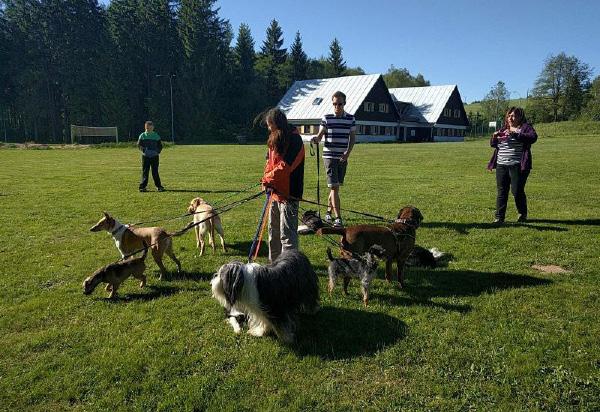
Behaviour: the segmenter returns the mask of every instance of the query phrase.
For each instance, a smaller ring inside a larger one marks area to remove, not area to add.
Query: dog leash
[[[198,214],[204,212],[193,212],[187,213],[179,216],[168,218],[162,218],[153,220],[143,221],[138,222],[130,224],[130,226],[135,226],[161,222],[181,219]],[[215,202],[214,210],[221,208],[227,207],[227,205],[221,206],[215,206],[221,203],[225,200],[238,195],[258,186],[262,184],[260,182],[249,186],[224,197]]]
[[[316,154],[317,176],[317,203],[320,204],[320,164],[319,143],[317,142],[315,143],[316,147]],[[311,156],[315,156],[315,152],[313,150],[313,143],[311,139],[310,146],[310,152]],[[320,207],[317,208],[318,217],[321,218],[320,211]]]
[[[268,221],[265,217],[268,210],[269,210],[272,203],[272,198],[271,193],[268,189],[266,192],[266,197],[261,214],[255,235],[254,236],[253,241],[251,245],[248,257],[248,263],[252,263],[256,258],[258,254],[262,240],[262,237],[267,220]]]
[[[168,234],[168,237],[178,236],[183,234],[192,228],[199,225],[204,222],[216,216],[228,211],[249,201],[259,197],[265,192],[261,190],[260,192],[254,194],[242,199],[221,207],[222,210],[217,211],[213,214],[197,222],[191,222],[183,228],[178,231]],[[131,253],[125,256],[118,260],[118,261],[126,259],[144,250],[146,248],[142,248]],[[162,239],[150,245],[147,247],[151,247],[159,243]]]

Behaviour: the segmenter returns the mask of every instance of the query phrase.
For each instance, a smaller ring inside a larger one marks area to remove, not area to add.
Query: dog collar
[[[418,226],[414,220],[410,219],[397,219],[396,218],[395,223],[401,223],[406,224],[410,226],[416,227]]]
[[[122,224],[120,224],[120,226],[116,229],[110,232],[114,236],[122,230],[127,229],[127,226]]]

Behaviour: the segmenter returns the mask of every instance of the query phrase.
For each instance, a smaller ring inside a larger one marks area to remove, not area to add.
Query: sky
[[[347,0],[343,1],[321,0],[218,0],[219,15],[230,22],[236,35],[240,24],[249,24],[258,51],[265,38],[265,32],[272,19],[276,19],[283,30],[285,48],[293,42],[296,31],[300,31],[305,52],[312,58],[328,55],[330,42],[337,37],[343,49],[343,56],[349,67],[360,66],[367,74],[384,73],[393,65],[398,68],[406,67],[413,76],[420,73],[434,85],[457,84],[463,100],[469,102],[482,99],[498,81],[503,81],[513,98],[524,98],[532,88],[548,57],[564,52],[575,57],[592,68],[593,77],[600,75],[600,0],[522,0],[503,3],[489,0],[395,0]]]

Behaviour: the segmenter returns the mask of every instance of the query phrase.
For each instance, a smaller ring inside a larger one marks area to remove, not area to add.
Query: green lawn
[[[531,223],[494,228],[495,177],[484,169],[492,151],[483,139],[461,143],[356,145],[341,198],[346,207],[392,218],[407,203],[419,207],[426,219],[417,234],[417,243],[453,254],[450,265],[433,270],[408,269],[405,289],[399,290],[380,277],[372,283],[370,307],[363,309],[358,282],[351,282],[350,297],[343,296],[339,285],[331,297],[326,292],[326,241],[317,237],[302,237],[301,245],[320,275],[323,309],[315,316],[302,318],[297,344],[287,347],[273,339],[234,335],[217,303],[210,295],[208,280],[220,265],[235,258],[245,260],[262,205],[260,198],[222,215],[229,252],[196,257],[194,236],[191,232],[173,241],[186,273],[158,282],[156,264],[148,259],[148,287],[140,290],[132,279],[124,282],[118,301],[108,301],[101,287],[91,296],[82,295],[82,279],[119,256],[110,235],[88,231],[106,209],[124,223],[183,215],[191,197],[199,195],[214,203],[239,199],[233,192],[259,181],[266,151],[262,146],[217,145],[168,147],[161,157],[161,176],[168,192],[137,192],[140,158],[135,148],[60,150],[0,149],[0,409],[13,411],[100,410],[459,410],[598,410],[600,406],[600,268],[600,207],[598,134],[555,133],[550,138],[542,135],[533,149],[534,167],[527,186]],[[305,198],[315,199],[316,178],[315,159],[307,157]],[[570,271],[565,274],[540,273],[531,266],[556,264]],[[163,222],[169,231],[180,228],[188,221],[174,220]],[[507,220],[514,221],[517,215],[511,198]],[[347,213],[349,223],[365,221]],[[259,261],[265,261],[264,245]],[[166,257],[167,268],[175,267]]]

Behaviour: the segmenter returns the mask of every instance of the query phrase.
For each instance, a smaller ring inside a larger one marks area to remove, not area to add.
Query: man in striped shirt
[[[346,95],[340,91],[336,91],[332,97],[332,101],[334,109],[334,113],[325,115],[321,121],[320,129],[318,135],[313,137],[312,141],[318,144],[325,134],[323,153],[323,157],[327,175],[327,182],[330,189],[328,200],[328,207],[325,219],[329,224],[332,220],[331,214],[332,210],[336,220],[333,220],[333,226],[343,226],[341,215],[341,206],[339,194],[339,190],[344,181],[348,158],[353,148],[355,141],[355,132],[356,128],[354,116],[345,112],[344,108],[346,101]]]

